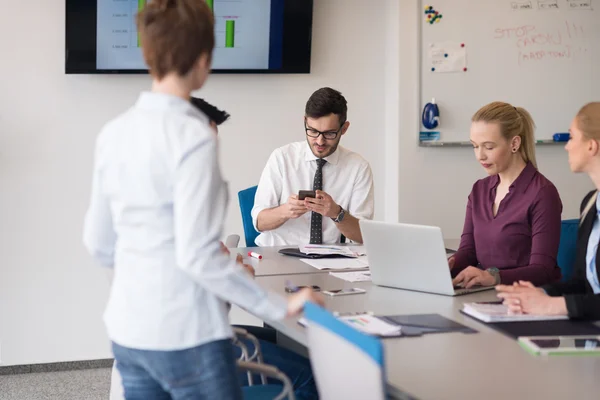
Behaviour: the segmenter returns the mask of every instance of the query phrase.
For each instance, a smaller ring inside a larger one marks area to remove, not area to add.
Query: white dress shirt
[[[317,168],[316,158],[306,141],[289,144],[273,151],[260,178],[252,212],[253,224],[257,230],[257,217],[261,211],[285,204],[291,195],[297,195],[300,190],[312,190],[315,172]],[[359,155],[339,145],[337,151],[324,159],[328,162],[323,166],[323,191],[329,194],[338,205],[358,219],[372,219],[374,211],[373,177],[370,166],[366,160]],[[311,211],[296,219],[290,219],[277,229],[260,233],[256,240],[257,246],[295,245],[309,244],[310,238]],[[323,244],[335,243],[339,241],[341,233],[331,218],[323,217]]]
[[[222,252],[219,243],[228,200],[227,185],[222,179],[219,165],[216,133],[210,128],[208,118],[183,99],[163,94],[144,92],[132,108],[106,125],[97,138],[91,200],[85,220],[84,243],[91,254],[106,266],[114,266],[115,272],[108,303],[104,317],[110,339],[125,347],[149,350],[172,350],[185,349],[232,336],[226,302],[237,304],[262,318],[282,319],[286,312],[286,299],[270,295],[257,285],[236,261]]]

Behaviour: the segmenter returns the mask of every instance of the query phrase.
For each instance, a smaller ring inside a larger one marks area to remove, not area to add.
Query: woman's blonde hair
[[[600,102],[591,102],[582,107],[577,114],[576,119],[578,129],[581,130],[584,136],[589,139],[593,139],[600,140]]]
[[[519,151],[525,162],[531,162],[537,169],[537,164],[535,154],[535,142],[534,135],[535,125],[529,112],[521,107],[515,107],[507,103],[501,102],[493,102],[478,110],[472,117],[472,122],[476,122],[497,123],[504,138],[509,141],[516,136],[521,137],[521,144]]]

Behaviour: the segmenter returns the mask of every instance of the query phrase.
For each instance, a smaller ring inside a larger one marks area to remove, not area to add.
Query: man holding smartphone
[[[347,101],[339,91],[325,87],[313,92],[306,105],[303,125],[306,141],[295,142],[277,149],[271,155],[261,175],[252,212],[254,227],[260,234],[256,240],[257,245],[264,246],[337,243],[343,235],[354,242],[363,242],[358,219],[372,219],[374,210],[373,178],[369,163],[358,154],[338,145],[351,124],[347,120]]]

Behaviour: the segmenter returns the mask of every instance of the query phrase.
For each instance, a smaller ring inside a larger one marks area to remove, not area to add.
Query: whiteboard
[[[551,139],[553,134],[567,132],[572,119],[580,107],[590,101],[600,101],[600,9],[600,0],[439,0],[431,2],[423,0],[419,16],[421,56],[420,81],[421,108],[434,97],[440,110],[440,125],[432,130],[439,131],[441,142],[468,142],[471,116],[482,106],[493,101],[503,101],[526,108],[532,115],[536,124],[536,140]],[[434,23],[426,22],[425,5],[429,5],[443,17]],[[461,68],[465,58],[466,72]],[[465,57],[460,54],[460,48],[464,49]],[[421,132],[427,130],[421,124]]]

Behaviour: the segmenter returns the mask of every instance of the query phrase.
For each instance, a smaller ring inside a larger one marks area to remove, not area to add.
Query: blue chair
[[[276,368],[270,365],[244,361],[237,361],[238,369],[259,374],[281,381],[281,384],[271,384],[255,385],[242,387],[243,395],[244,400],[260,400],[283,399],[295,400],[295,397],[292,384],[288,377]]]
[[[561,230],[559,248],[557,258],[557,262],[561,270],[563,282],[567,281],[572,277],[576,254],[576,249],[577,235],[579,224],[579,219],[571,219],[569,220],[563,220],[561,224]]]
[[[382,400],[386,398],[385,381],[384,355],[382,343],[378,338],[364,334],[337,319],[328,311],[312,303],[306,303],[305,308],[305,314],[308,324],[307,328],[310,359],[320,399],[324,400],[357,399]]]
[[[238,196],[244,231],[246,247],[256,247],[255,239],[260,234],[254,228],[252,220],[251,211],[254,205],[256,190],[257,192],[257,185],[238,192]]]

